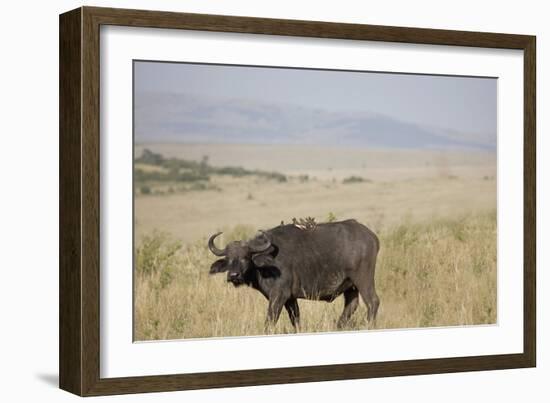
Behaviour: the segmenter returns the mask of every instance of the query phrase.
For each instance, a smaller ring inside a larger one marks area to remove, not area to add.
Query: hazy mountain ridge
[[[470,133],[460,134],[450,128],[434,128],[418,125],[387,116],[368,112],[338,112],[297,106],[289,104],[280,104],[238,99],[209,98],[188,94],[142,92],[135,94],[135,142],[208,142],[274,144],[306,144],[401,148],[464,148],[488,150],[496,150],[496,135],[486,134],[482,136]]]

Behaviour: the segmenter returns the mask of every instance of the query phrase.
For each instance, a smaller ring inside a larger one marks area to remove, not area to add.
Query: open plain
[[[496,157],[493,152],[462,150],[419,150],[300,146],[217,144],[138,144],[135,153],[138,158],[146,149],[163,156],[164,160],[195,161],[202,176],[186,176],[173,180],[159,179],[153,175],[135,175],[135,233],[136,253],[135,338],[140,340],[255,335],[263,334],[266,300],[255,290],[243,288],[235,289],[225,281],[225,275],[209,276],[208,270],[215,257],[208,251],[206,240],[213,232],[224,231],[221,243],[253,236],[259,230],[290,222],[295,217],[315,217],[317,222],[354,218],[376,232],[382,242],[376,273],[376,284],[381,303],[376,329],[489,324],[496,322]],[[300,300],[304,332],[333,331],[343,305],[342,297],[331,303]],[[367,329],[365,307],[362,303],[347,330]],[[134,171],[166,173],[169,162],[161,166],[136,160]],[[274,332],[287,333],[292,329],[284,311]],[[230,169],[214,169],[209,167],[234,167]]]

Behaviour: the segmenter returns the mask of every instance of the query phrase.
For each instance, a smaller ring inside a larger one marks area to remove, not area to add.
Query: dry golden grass
[[[440,219],[424,224],[403,223],[379,234],[382,247],[376,271],[377,288],[381,303],[376,327],[380,329],[460,325],[492,324],[496,322],[496,216],[495,211],[445,220]],[[183,248],[165,235],[155,233],[143,240],[137,251],[136,291],[135,308],[136,340],[145,340],[256,335],[263,334],[267,301],[255,290],[245,287],[235,288],[226,282],[224,275],[208,276],[209,266],[215,259],[207,249],[205,239]],[[343,297],[331,303],[300,300],[303,332],[323,332],[336,330],[336,322],[343,308]],[[366,329],[366,308],[362,303],[346,330]],[[253,228],[236,227],[225,240],[246,238],[255,232]],[[281,333],[292,333],[292,327],[284,311],[274,332]]]
[[[280,172],[290,176],[287,182],[281,183],[256,177],[211,176],[207,189],[177,191],[169,194],[135,195],[136,270],[135,293],[135,334],[137,340],[237,336],[263,334],[267,302],[259,292],[246,287],[236,289],[225,281],[225,275],[209,276],[207,271],[215,258],[206,247],[207,236],[218,231],[224,231],[222,242],[250,237],[259,229],[266,229],[295,217],[314,216],[319,223],[331,215],[340,220],[354,218],[371,228],[380,236],[382,246],[376,270],[377,291],[382,300],[376,328],[403,328],[437,326],[487,324],[496,322],[496,166],[494,154],[471,152],[411,151],[228,145],[146,145],[162,155],[198,160],[209,154],[211,165],[226,165]],[[303,332],[333,331],[343,307],[343,297],[331,303],[299,300]],[[366,328],[366,309],[362,303],[349,326],[349,330]],[[284,311],[275,332],[282,333],[293,331]],[[344,184],[341,179],[352,175],[370,179],[362,183]],[[300,180],[300,174],[310,175],[307,181]]]

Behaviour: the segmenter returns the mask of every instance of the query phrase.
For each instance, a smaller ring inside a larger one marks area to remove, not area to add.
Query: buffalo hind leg
[[[354,285],[355,285],[367,307],[367,320],[370,326],[371,327],[375,327],[377,314],[380,303],[380,301],[375,289],[375,275],[376,259],[378,250],[376,245],[376,250],[372,249],[370,253],[371,257],[369,260],[364,262],[358,269],[351,278]]]
[[[279,296],[274,297],[269,298],[268,310],[265,325],[265,329],[266,333],[271,333],[276,324],[278,320],[284,304],[285,300]]]
[[[292,299],[287,300],[285,304],[285,307],[288,313],[290,321],[296,332],[299,332],[300,328],[300,314],[299,310],[298,301],[294,298],[290,298]]]
[[[372,280],[368,285],[359,288],[359,292],[363,300],[367,306],[367,321],[374,327],[376,323],[376,318],[380,302],[379,298],[375,290],[374,283]]]
[[[346,326],[354,312],[355,312],[358,306],[359,302],[359,295],[358,291],[356,287],[351,287],[344,292],[344,298],[345,300],[344,305],[344,309],[338,321],[337,326],[340,329]]]

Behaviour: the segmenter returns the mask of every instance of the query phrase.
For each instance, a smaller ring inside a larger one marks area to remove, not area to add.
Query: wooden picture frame
[[[85,396],[305,382],[532,367],[536,365],[536,215],[536,149],[535,137],[536,85],[535,70],[535,36],[320,22],[102,8],[82,7],[60,15],[60,317],[60,388],[78,395]],[[144,27],[326,38],[523,50],[524,70],[524,134],[524,190],[523,353],[496,355],[315,366],[116,378],[100,378],[100,282],[99,273],[100,221],[99,73],[99,37],[101,25]]]

